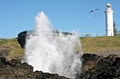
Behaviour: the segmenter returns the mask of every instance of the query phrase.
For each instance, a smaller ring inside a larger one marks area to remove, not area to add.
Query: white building
[[[114,32],[113,21],[113,11],[110,3],[108,2],[106,6],[105,14],[106,16],[106,36],[114,36]]]

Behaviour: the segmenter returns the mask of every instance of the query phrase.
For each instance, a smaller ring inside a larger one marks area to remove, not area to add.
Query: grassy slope
[[[91,53],[110,53],[111,51],[111,54],[116,53],[120,53],[120,36],[116,36],[112,37],[82,37],[81,40],[83,51],[84,52],[89,53],[93,52]]]
[[[23,50],[20,46],[17,41],[17,39],[0,39],[0,52],[2,53],[3,52],[7,52],[8,53],[6,57],[8,59],[15,58],[18,57],[16,58],[20,57],[20,59],[23,55]]]
[[[82,48],[84,53],[95,53],[100,54],[101,52],[104,56],[106,52],[108,55],[108,53],[111,54],[110,52],[112,51],[112,53],[117,53],[115,52],[119,53],[120,56],[120,36],[116,36],[112,37],[83,37],[81,38]],[[15,58],[18,57],[16,58],[20,57],[20,58],[24,55],[23,50],[18,43],[16,39],[0,39],[0,53],[3,52],[8,52],[7,57],[6,55],[7,59]]]

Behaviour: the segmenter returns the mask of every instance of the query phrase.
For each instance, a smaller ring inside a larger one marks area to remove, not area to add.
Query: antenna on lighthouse
[[[113,12],[111,4],[108,2],[106,6],[105,14],[106,16],[106,36],[114,36],[114,32],[113,21]]]

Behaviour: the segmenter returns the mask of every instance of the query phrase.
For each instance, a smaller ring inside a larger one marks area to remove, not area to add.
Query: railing
[[[81,32],[80,37],[95,37],[106,36],[106,34],[104,33],[82,33]]]

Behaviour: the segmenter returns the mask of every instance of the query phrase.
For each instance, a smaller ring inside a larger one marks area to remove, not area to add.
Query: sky
[[[34,29],[35,25],[35,18],[38,13],[42,11],[47,15],[53,26],[55,28],[61,31],[64,31],[71,32],[74,30],[78,30],[80,34],[85,33],[96,33],[94,34],[101,33],[105,33],[105,14],[104,12],[106,8],[106,4],[109,2],[110,2],[114,11],[114,22],[116,22],[116,25],[119,30],[120,28],[120,0],[0,0],[0,38],[10,38],[17,37],[18,33],[25,30],[30,30]],[[96,8],[100,9],[95,12],[91,13],[89,13],[92,9],[96,9]]]

